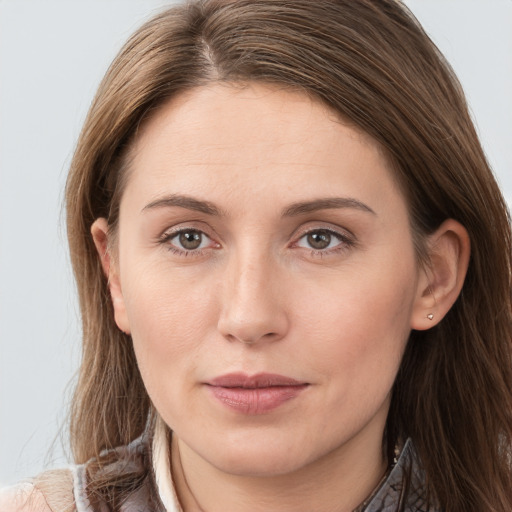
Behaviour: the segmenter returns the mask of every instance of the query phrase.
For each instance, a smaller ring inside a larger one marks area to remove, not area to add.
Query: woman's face
[[[168,103],[143,127],[134,146],[126,188],[121,203],[115,267],[111,268],[112,292],[118,327],[131,334],[140,370],[153,404],[187,451],[203,462],[230,473],[249,475],[284,474],[331,456],[346,456],[370,449],[380,450],[391,390],[411,328],[419,278],[406,205],[380,148],[367,136],[341,122],[323,106],[302,94],[259,85],[242,86],[212,85],[187,92]]]

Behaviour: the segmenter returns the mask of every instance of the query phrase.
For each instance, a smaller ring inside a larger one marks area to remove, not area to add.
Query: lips
[[[262,373],[251,376],[241,373],[232,373],[215,378],[206,383],[213,396],[224,405],[236,412],[252,415],[267,413],[295,398],[310,385],[282,375]]]

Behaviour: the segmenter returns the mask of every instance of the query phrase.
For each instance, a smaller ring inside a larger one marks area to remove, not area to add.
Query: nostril
[[[258,339],[252,338],[254,339],[245,339],[241,338],[238,340],[247,345],[252,345],[256,343],[257,343]],[[271,332],[261,336],[259,339],[269,339],[274,337],[278,334],[276,333]]]
[[[262,335],[252,336],[248,336],[232,334],[227,334],[226,337],[229,341],[237,341],[242,343],[245,345],[253,345],[261,341],[267,340],[270,341],[275,338],[279,337],[277,332],[269,332]]]
[[[240,339],[239,342],[240,340],[243,344],[248,345],[254,345],[256,342],[256,340],[248,340]]]

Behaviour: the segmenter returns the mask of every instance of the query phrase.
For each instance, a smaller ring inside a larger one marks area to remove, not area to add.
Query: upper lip
[[[276,374],[266,373],[259,373],[251,376],[243,373],[230,373],[209,380],[206,384],[213,386],[231,388],[243,388],[252,389],[285,386],[302,386],[308,383],[301,381],[288,377]]]

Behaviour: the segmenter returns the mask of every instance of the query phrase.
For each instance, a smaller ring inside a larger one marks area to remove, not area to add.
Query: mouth
[[[263,414],[271,411],[300,395],[311,384],[276,374],[261,373],[251,376],[241,373],[232,373],[215,378],[205,383],[214,397],[224,405],[236,412],[251,415]]]

